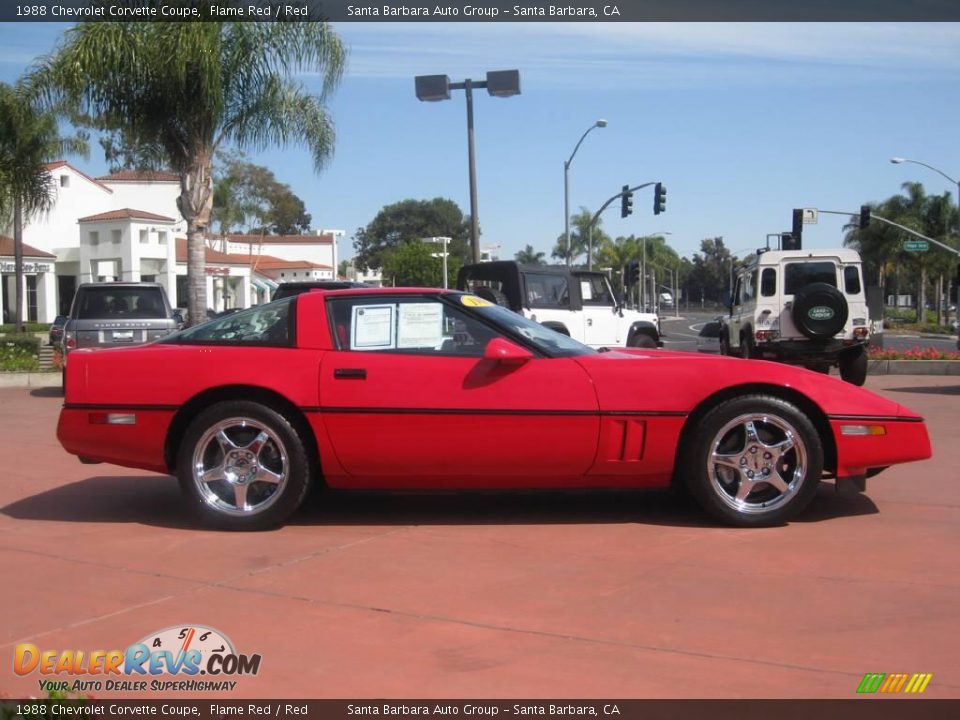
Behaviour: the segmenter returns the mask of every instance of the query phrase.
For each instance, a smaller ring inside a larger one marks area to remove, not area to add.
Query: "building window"
[[[65,188],[69,187],[69,179],[70,181],[69,175],[59,175],[59,181],[60,187]]]
[[[120,244],[122,239],[122,231],[118,229],[113,229],[111,232],[111,239],[113,244]]]
[[[158,231],[157,236],[158,234],[158,243],[161,245],[167,245],[167,232],[163,231]]]
[[[88,233],[89,245],[95,246],[99,244],[99,231],[91,231]]]
[[[149,240],[149,234],[147,230],[141,229],[139,233],[140,244],[147,244]]]

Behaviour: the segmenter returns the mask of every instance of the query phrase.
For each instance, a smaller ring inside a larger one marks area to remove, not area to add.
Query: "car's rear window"
[[[789,295],[794,295],[805,286],[815,283],[825,283],[837,288],[837,266],[831,262],[795,262],[786,264],[785,271],[785,283],[784,294]]]
[[[80,289],[78,300],[77,319],[102,319],[109,318],[126,319],[163,319],[167,317],[166,309],[161,289],[157,287],[96,287]]]

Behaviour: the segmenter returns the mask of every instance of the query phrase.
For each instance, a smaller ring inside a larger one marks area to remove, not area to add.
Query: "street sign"
[[[925,252],[929,250],[929,243],[924,240],[910,240],[904,241],[903,248],[905,251],[912,252]]]
[[[804,208],[802,211],[802,220],[803,224],[818,224],[818,210],[814,208]]]

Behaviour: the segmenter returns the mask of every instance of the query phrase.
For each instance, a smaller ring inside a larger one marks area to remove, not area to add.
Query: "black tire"
[[[855,352],[846,354],[840,358],[839,366],[841,379],[844,381],[857,386],[861,386],[865,383],[868,371],[868,358],[866,352],[861,348]]]
[[[823,448],[819,435],[811,422],[797,407],[781,399],[763,395],[748,395],[719,405],[702,418],[679,454],[681,475],[692,495],[707,513],[725,523],[742,527],[755,527],[781,524],[801,512],[813,498],[821,477],[823,465]],[[785,449],[780,445],[790,436],[794,445]],[[755,439],[750,439],[748,424],[753,427]],[[719,457],[726,462],[713,461]]]
[[[756,352],[751,332],[746,331],[740,334],[740,357],[744,359],[752,359],[756,357]]]
[[[215,404],[202,412],[189,424],[178,452],[178,479],[191,507],[205,523],[227,530],[263,530],[281,525],[300,507],[310,486],[311,466],[303,441],[288,419],[271,408],[250,401],[228,401]],[[205,467],[213,479],[200,480],[198,467]],[[218,431],[230,442],[226,445],[219,437]]]
[[[648,334],[643,332],[639,332],[634,335],[628,346],[635,348],[653,349],[657,348],[657,343],[655,339]]]
[[[721,356],[731,356],[732,353],[729,341],[729,334],[727,330],[723,330],[720,335],[719,342],[720,349],[719,351]]]
[[[826,283],[813,283],[802,288],[795,294],[792,312],[792,318],[797,328],[807,337],[813,340],[827,340],[843,330],[847,320],[849,308],[845,297],[838,289]]]
[[[829,374],[831,365],[824,363],[819,364],[815,364],[807,366],[807,369],[816,372],[824,374]]]

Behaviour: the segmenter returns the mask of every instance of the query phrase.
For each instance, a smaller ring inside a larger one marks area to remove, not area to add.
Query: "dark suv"
[[[157,283],[113,282],[81,284],[77,289],[63,332],[64,364],[71,350],[93,347],[118,347],[136,345],[159,339],[178,329],[178,324],[169,303],[163,286]]]

